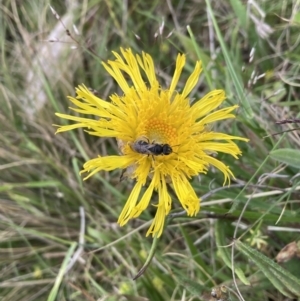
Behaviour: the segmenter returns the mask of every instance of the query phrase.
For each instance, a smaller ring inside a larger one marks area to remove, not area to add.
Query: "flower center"
[[[146,128],[146,135],[149,140],[151,143],[156,142],[154,143],[164,144],[169,143],[167,144],[174,145],[176,142],[177,134],[176,129],[163,121],[156,118],[150,120],[149,121],[146,125],[145,130]]]

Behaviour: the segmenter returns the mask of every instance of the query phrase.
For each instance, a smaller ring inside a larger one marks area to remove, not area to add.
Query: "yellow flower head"
[[[172,201],[167,188],[167,183],[171,184],[182,206],[190,217],[197,214],[200,208],[200,201],[189,181],[191,177],[196,176],[200,173],[206,173],[209,165],[213,165],[224,173],[224,183],[234,175],[224,163],[209,155],[218,152],[228,153],[236,158],[242,153],[232,140],[237,139],[246,141],[247,139],[207,130],[210,124],[216,121],[236,117],[231,113],[237,106],[215,110],[225,99],[225,94],[223,90],[216,90],[212,91],[192,105],[188,96],[197,83],[201,70],[201,62],[197,62],[194,70],[188,79],[181,93],[175,90],[185,62],[185,55],[178,53],[174,74],[168,89],[162,89],[156,77],[153,60],[149,54],[134,55],[130,49],[125,50],[121,48],[122,56],[117,53],[113,52],[116,59],[102,64],[108,73],[114,78],[122,90],[124,95],[111,95],[110,102],[100,99],[82,85],[76,89],[77,98],[69,97],[70,101],[77,107],[71,109],[82,114],[95,115],[96,119],[85,118],[56,113],[59,117],[75,121],[74,125],[60,126],[57,132],[62,132],[82,127],[87,129],[88,133],[102,137],[116,137],[122,155],[101,157],[90,160],[84,164],[83,172],[90,172],[87,178],[101,170],[127,169],[127,177],[135,179],[136,183],[119,217],[118,223],[122,226],[132,218],[138,217],[149,205],[154,190],[158,192],[157,213],[147,233],[158,236],[162,234],[165,219],[170,211]],[[151,179],[149,186],[141,192],[146,183],[147,178]]]

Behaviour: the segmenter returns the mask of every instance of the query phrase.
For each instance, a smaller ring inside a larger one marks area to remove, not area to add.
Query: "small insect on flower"
[[[163,144],[155,143],[154,140],[151,144],[148,138],[148,142],[144,140],[136,140],[132,145],[131,143],[131,148],[136,152],[141,154],[145,154],[154,156],[165,155],[169,155],[174,152],[173,151],[172,147],[168,144]]]
[[[120,49],[121,53],[113,52],[114,59],[102,64],[106,70],[118,84],[123,92],[119,95],[113,92],[108,100],[103,99],[88,90],[83,84],[76,89],[76,96],[68,98],[73,104],[72,110],[81,115],[72,115],[57,113],[59,117],[70,120],[72,124],[58,126],[57,133],[82,128],[88,133],[100,137],[115,137],[118,143],[119,154],[92,158],[84,164],[82,172],[87,173],[86,179],[101,171],[111,171],[117,169],[125,170],[124,175],[136,182],[119,217],[118,222],[122,227],[131,219],[138,218],[147,207],[156,208],[156,214],[146,235],[161,236],[163,232],[166,218],[172,208],[173,199],[167,187],[171,187],[188,216],[194,216],[200,211],[200,200],[190,182],[191,178],[207,173],[210,166],[214,166],[224,174],[224,183],[229,181],[234,176],[229,167],[217,158],[217,154],[224,153],[232,156],[237,159],[241,152],[234,140],[248,141],[248,139],[210,130],[211,124],[228,119],[235,118],[234,112],[238,105],[220,107],[226,98],[224,90],[214,90],[196,100],[192,103],[189,95],[197,84],[202,69],[200,60],[196,62],[194,68],[185,83],[179,80],[185,66],[186,58],[184,54],[178,54],[174,67],[174,71],[170,84],[166,87],[158,81],[153,58],[148,53],[134,54],[132,49]],[[155,192],[158,198],[151,198]]]

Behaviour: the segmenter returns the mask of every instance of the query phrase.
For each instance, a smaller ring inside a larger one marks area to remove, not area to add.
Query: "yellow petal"
[[[195,117],[195,119],[198,119],[206,115],[212,111],[220,105],[225,99],[225,92],[222,90],[213,90],[207,94],[201,99],[194,103],[192,107],[191,108],[193,113]]]
[[[157,89],[159,88],[159,84],[156,77],[154,63],[151,56],[148,54],[143,52],[142,55],[143,61],[138,55],[137,60],[138,62],[140,67],[144,70],[144,72],[147,77],[151,88],[153,89]]]
[[[103,170],[108,171],[120,168],[121,169],[123,169],[133,163],[133,158],[130,156],[113,156],[101,157],[99,156],[98,158],[92,159],[86,162],[83,167],[84,168],[81,172],[81,173],[90,172],[90,173],[84,180],[88,179],[88,178],[99,171]]]
[[[182,176],[177,178],[172,178],[172,184],[173,182],[174,189],[182,206],[186,211],[188,215],[192,216],[197,214],[199,212],[200,208],[200,201],[198,197],[197,197],[193,188],[190,184],[186,178],[186,177]]]
[[[186,98],[195,86],[197,84],[200,74],[202,70],[201,66],[201,62],[197,60],[196,65],[194,70],[188,79],[182,92],[182,97],[185,98]]]
[[[112,106],[111,103],[110,103],[99,98],[95,95],[84,85],[79,85],[76,89],[77,98],[83,100],[83,101],[93,105],[97,107],[101,110],[102,110],[102,108],[108,109],[109,108]],[[68,97],[71,101],[75,98],[72,97]]]
[[[135,218],[139,216],[148,206],[152,196],[154,187],[154,182],[153,179],[151,183],[143,195],[142,199],[140,201],[132,210],[132,214],[129,215],[134,218]]]
[[[230,183],[230,177],[235,178],[229,167],[227,166],[222,162],[210,156],[207,156],[206,159],[207,162],[214,166],[222,172],[224,176],[224,181],[223,185],[225,185],[228,180],[229,185]]]
[[[121,226],[125,225],[132,216],[133,209],[136,205],[142,187],[142,183],[138,182],[137,182],[132,191],[119,217],[118,222],[120,225]]]
[[[168,215],[171,208],[171,198],[167,191],[167,189],[165,181],[163,180],[160,188],[158,192],[159,196],[159,202],[157,206],[156,205],[157,209],[155,216],[151,225],[146,234],[146,236],[150,235],[160,237],[163,232],[166,216]]]
[[[185,64],[185,55],[183,54],[178,54],[176,61],[176,65],[173,77],[170,86],[169,91],[169,95],[170,99],[172,97],[175,90],[180,76],[182,72],[182,70]]]
[[[209,114],[202,119],[202,120],[198,122],[202,124],[207,124],[218,121],[226,119],[235,118],[235,115],[229,113],[231,112],[237,108],[239,106],[235,105],[237,106],[228,107],[214,112]]]

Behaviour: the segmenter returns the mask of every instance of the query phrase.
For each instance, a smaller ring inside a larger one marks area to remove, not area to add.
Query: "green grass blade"
[[[65,257],[58,274],[56,278],[55,283],[48,297],[47,301],[53,301],[57,300],[58,291],[61,284],[63,280],[68,263],[69,263],[77,245],[77,243],[75,242],[73,243],[72,243]]]
[[[215,31],[219,41],[228,69],[230,75],[233,81],[233,84],[236,90],[239,99],[242,105],[243,109],[243,114],[244,114],[246,118],[248,118],[252,119],[253,117],[253,112],[249,102],[248,101],[245,95],[245,91],[244,91],[242,82],[237,72],[236,72],[232,62],[233,60],[229,52],[228,51],[223,38],[220,30],[216,20],[214,16],[214,13],[212,9],[211,4],[209,0],[206,0],[207,8],[213,23]]]

